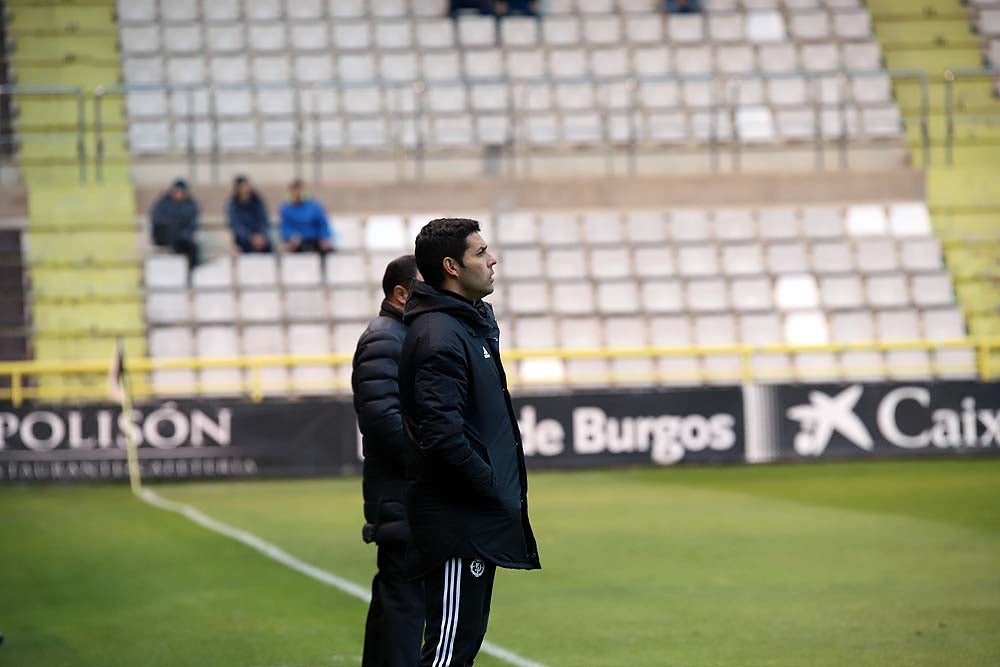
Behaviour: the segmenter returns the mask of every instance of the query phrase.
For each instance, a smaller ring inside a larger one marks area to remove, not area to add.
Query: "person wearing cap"
[[[199,249],[194,237],[198,227],[199,205],[191,195],[187,182],[182,179],[176,179],[170,187],[157,201],[151,210],[152,240],[155,246],[167,248],[176,253],[186,255],[190,269],[198,264]]]
[[[285,252],[318,252],[323,255],[333,250],[335,235],[329,224],[325,211],[319,202],[305,194],[303,181],[296,179],[289,186],[289,201],[284,203],[280,210],[281,231]]]

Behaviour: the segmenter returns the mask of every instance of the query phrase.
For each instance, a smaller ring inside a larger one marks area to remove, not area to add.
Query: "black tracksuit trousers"
[[[405,544],[383,544],[378,547],[378,572],[372,581],[372,597],[366,621],[362,667],[415,667],[418,663],[425,614],[424,583],[421,579],[408,580],[404,568]]]
[[[425,587],[427,612],[423,647],[419,663],[420,667],[471,667],[486,634],[496,567],[480,559],[452,558],[422,578]]]

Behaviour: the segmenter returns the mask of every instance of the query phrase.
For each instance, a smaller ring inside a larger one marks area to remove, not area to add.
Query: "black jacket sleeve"
[[[468,370],[460,342],[446,339],[427,341],[415,368],[413,389],[416,427],[420,451],[449,467],[464,484],[482,496],[492,498],[496,496],[493,468],[473,449],[464,432],[464,412],[468,398]]]
[[[389,331],[369,331],[361,343],[355,365],[355,405],[361,430],[366,437],[366,447],[377,447],[379,451],[366,451],[364,455],[393,460],[403,466],[409,463],[413,456],[412,448],[403,426],[400,404],[398,377],[400,343]]]

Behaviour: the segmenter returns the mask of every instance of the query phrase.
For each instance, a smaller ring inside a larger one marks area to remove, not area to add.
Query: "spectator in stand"
[[[537,5],[537,0],[450,0],[449,7],[449,16],[454,19],[466,9],[481,15],[491,15],[500,18],[513,15],[538,16]]]
[[[495,4],[495,12],[498,17],[511,16],[517,15],[535,17],[539,16],[537,9],[538,4],[536,0],[498,0]]]
[[[235,243],[243,253],[268,253],[272,251],[269,235],[270,225],[265,201],[254,189],[246,176],[240,175],[235,178],[232,195],[227,204],[227,212],[228,224],[232,230]]]
[[[666,0],[666,8],[667,12],[672,14],[681,13],[701,13],[700,0]]]
[[[494,6],[494,0],[449,0],[449,16],[454,19],[465,10],[470,10],[481,15],[492,15],[495,13]]]
[[[175,253],[186,255],[190,269],[198,264],[199,249],[194,237],[198,227],[199,206],[191,196],[187,182],[182,179],[177,179],[172,184],[169,190],[162,194],[151,210],[152,240],[156,246],[168,248]]]
[[[304,185],[300,179],[295,179],[289,186],[289,201],[283,204],[280,210],[281,231],[285,252],[318,252],[323,255],[334,249],[334,236],[323,208],[319,202],[304,193]]]

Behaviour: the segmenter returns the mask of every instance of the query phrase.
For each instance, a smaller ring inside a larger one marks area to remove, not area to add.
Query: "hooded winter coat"
[[[511,402],[499,349],[499,330],[490,304],[483,302],[472,303],[458,295],[417,282],[404,310],[404,323],[409,326],[400,357],[399,385],[404,421],[416,449],[416,460],[411,472],[414,482],[408,493],[408,514],[418,555],[415,566],[425,572],[453,557],[482,558],[502,568],[535,569],[540,567],[537,545],[528,518],[527,481],[521,437]]]
[[[414,453],[403,427],[397,382],[400,352],[407,329],[402,322],[404,312],[384,299],[378,317],[371,321],[359,339],[353,361],[352,384],[354,405],[361,433],[364,457],[363,476],[364,515],[367,522],[380,527],[405,522],[404,495],[408,465],[412,460]]]

